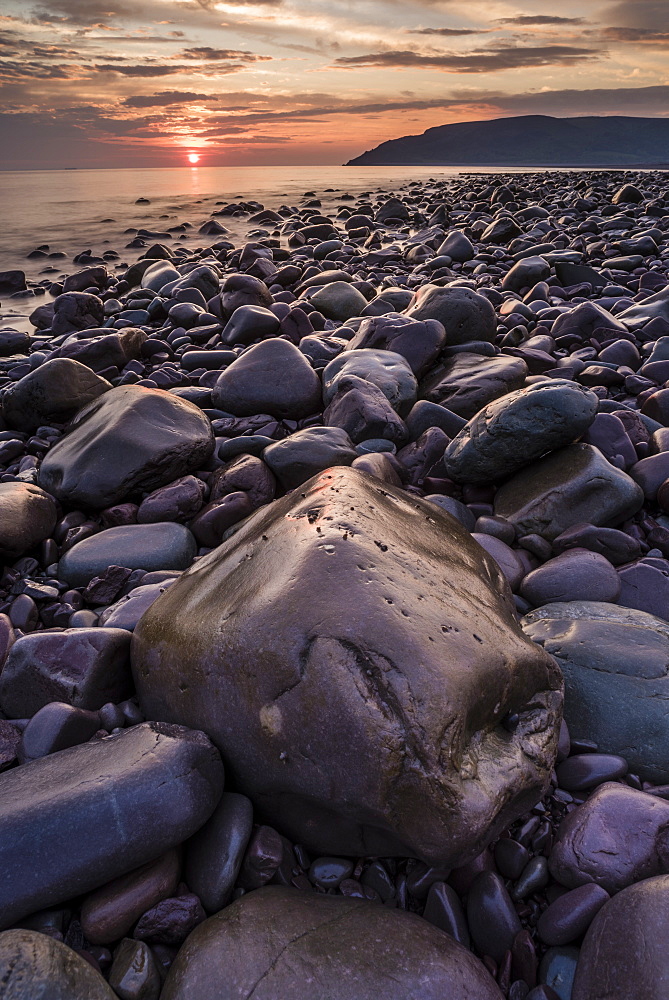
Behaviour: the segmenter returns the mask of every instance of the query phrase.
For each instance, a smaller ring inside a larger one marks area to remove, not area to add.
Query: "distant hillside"
[[[535,115],[451,124],[430,128],[421,135],[407,136],[387,141],[349,161],[346,165],[572,166],[628,166],[669,164],[669,118],[642,118],[617,116],[561,118]]]

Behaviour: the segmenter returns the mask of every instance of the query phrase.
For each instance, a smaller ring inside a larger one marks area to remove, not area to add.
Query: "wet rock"
[[[238,876],[251,834],[253,821],[253,810],[251,802],[245,795],[225,792],[212,816],[188,843],[185,861],[185,876],[187,883],[197,895],[208,912],[215,913],[228,903]]]
[[[542,958],[539,968],[539,979],[553,990],[560,1000],[572,1000],[573,994],[573,984],[580,950],[572,946],[548,948]]]
[[[404,315],[419,321],[436,320],[442,324],[446,333],[446,342],[449,346],[477,341],[493,342],[496,334],[496,319],[494,307],[486,297],[469,288],[456,285],[445,286],[426,284],[418,289],[413,303],[405,310]]]
[[[15,482],[0,483],[0,556],[11,559],[21,555],[49,537],[55,527],[57,516],[56,505],[53,496],[33,484]]]
[[[45,934],[25,929],[12,929],[0,934],[0,979],[4,996],[9,1000],[115,1000],[115,994],[100,974],[86,960],[64,944]]]
[[[241,996],[253,992],[258,1000],[297,1000],[305,995],[305,984],[315,983],[320,1000],[369,1000],[383,995],[384,1000],[403,1000],[418,993],[422,1000],[439,1000],[448,995],[462,1000],[501,1000],[501,993],[481,963],[451,937],[418,917],[359,900],[300,893],[275,886],[250,893],[201,925],[185,943],[170,971],[161,1000],[205,1000],[220,981],[226,981]]]
[[[208,305],[216,315],[224,319],[229,319],[239,306],[252,305],[269,308],[273,303],[273,299],[266,284],[260,279],[248,274],[232,274],[225,278],[220,291]]]
[[[52,702],[39,709],[33,716],[24,730],[19,748],[19,757],[22,762],[34,760],[64,749],[84,743],[91,739],[100,727],[99,714],[74,707],[64,703]]]
[[[556,765],[556,771],[559,787],[572,792],[578,792],[592,788],[605,782],[623,777],[628,771],[627,762],[621,756],[596,753],[572,754],[565,760]]]
[[[540,459],[508,480],[496,493],[494,505],[495,514],[504,517],[516,526],[519,535],[537,534],[551,541],[574,524],[585,522],[600,525],[614,525],[637,512],[643,504],[643,493],[639,486],[628,476],[608,463],[598,450],[587,444],[573,444]]]
[[[660,1000],[665,994],[669,971],[666,943],[666,936],[669,925],[669,875],[646,879],[625,889],[608,902],[597,914],[587,933],[580,952],[571,1000],[627,1000],[632,995],[655,1000]]]
[[[391,314],[363,320],[356,334],[349,342],[344,351],[364,349],[387,350],[401,355],[407,359],[415,376],[419,378],[425,374],[436,360],[446,341],[446,332],[443,326],[438,320],[430,319],[424,321],[414,320],[409,317]]]
[[[423,915],[425,919],[450,935],[467,949],[470,944],[470,938],[467,921],[459,898],[453,887],[442,881],[437,881],[432,883],[428,892]]]
[[[357,457],[353,444],[346,431],[339,427],[313,427],[294,433],[289,437],[266,448],[263,453],[263,459],[285,489],[292,489],[299,486],[318,473],[330,467],[351,465]]]
[[[277,316],[269,309],[256,305],[243,305],[238,307],[228,321],[221,335],[221,343],[227,345],[248,345],[257,339],[272,336],[279,330],[280,322]]]
[[[195,927],[206,919],[206,915],[197,896],[191,893],[181,895],[162,900],[145,913],[138,922],[133,933],[136,939],[156,944],[161,944],[177,947],[181,945]]]
[[[252,509],[256,509],[272,501],[276,491],[276,479],[266,463],[260,458],[247,454],[241,454],[223,468],[215,471],[209,481],[211,501],[216,501],[227,495],[241,491],[247,495]]]
[[[495,961],[500,962],[513,943],[515,937],[521,930],[521,923],[501,877],[493,872],[482,872],[474,880],[467,896],[467,920],[474,943],[481,954],[490,955]]]
[[[549,859],[550,872],[556,880],[570,889],[593,882],[612,894],[637,881],[669,871],[669,849],[665,832],[669,821],[669,802],[622,784],[611,782],[599,786],[586,801],[563,820]]]
[[[54,301],[54,314],[51,326],[52,334],[56,336],[78,330],[101,327],[104,319],[102,300],[97,296],[89,293],[72,291],[58,295]]]
[[[159,723],[145,723],[106,739],[67,749],[0,775],[0,853],[3,870],[7,873],[0,890],[0,925],[7,927],[31,913],[87,892],[138,866],[186,839],[208,819],[222,791],[223,771],[218,752],[203,734]],[[118,820],[126,815],[128,822]]]
[[[252,513],[253,508],[248,494],[238,491],[224,496],[207,504],[189,524],[190,530],[199,545],[210,548],[217,546],[222,541],[226,531]]]
[[[304,356],[293,344],[281,339],[265,340],[250,348],[222,373],[212,390],[213,406],[238,416],[249,416],[261,413],[266,413],[281,419],[299,419],[320,410],[320,379]]]
[[[269,882],[281,865],[284,849],[282,838],[276,830],[266,825],[261,825],[254,830],[249,842],[239,873],[238,880],[240,887],[246,890],[258,889]]]
[[[595,394],[571,382],[552,380],[512,392],[488,404],[470,420],[449,445],[444,460],[448,476],[456,482],[485,483],[505,478],[548,452],[570,444],[584,433],[595,418],[599,401]]]
[[[72,587],[84,586],[116,560],[129,569],[143,569],[147,571],[168,570],[182,570],[190,565],[196,553],[197,545],[191,532],[183,525],[171,522],[161,522],[156,524],[134,525],[122,525],[104,530],[79,542],[66,551],[59,563],[59,578],[66,580]]]
[[[546,605],[528,614],[522,623],[527,634],[557,660],[565,679],[565,716],[572,738],[593,740],[602,752],[620,755],[627,761],[632,772],[657,783],[669,782],[669,764],[664,749],[669,739],[669,721],[663,706],[669,694],[667,667],[669,660],[669,624],[644,612],[596,602],[579,601]]]
[[[39,474],[39,484],[59,499],[71,504],[102,509],[127,500],[138,493],[151,491],[203,466],[213,452],[214,440],[210,422],[197,406],[163,391],[135,386],[122,386],[110,390],[78,412],[65,435],[49,452],[42,463]]]
[[[368,349],[360,349],[339,355],[326,366],[323,373],[323,401],[326,407],[331,403],[338,390],[338,383],[343,379],[354,376],[371,383],[381,390],[397,413],[402,417],[408,414],[416,400],[417,383],[409,364],[403,356],[394,352]]]
[[[132,683],[129,668],[130,637],[122,629],[96,628],[67,629],[57,633],[39,632],[21,637],[11,648],[0,678],[0,707],[8,718],[28,718],[50,702],[64,702],[77,708],[95,711],[108,702],[119,702],[130,696]]]
[[[398,444],[404,443],[408,436],[408,430],[404,422],[396,413],[381,389],[372,383],[353,375],[349,375],[336,380],[336,391],[323,415],[323,420],[326,426],[338,427],[345,431],[354,443],[376,438],[386,439]]]
[[[468,420],[489,403],[522,386],[528,373],[527,365],[522,359],[503,356],[486,358],[474,353],[466,352],[458,354],[437,367],[425,377],[420,386],[420,394],[422,398],[441,405]]]
[[[222,547],[197,562],[146,614],[133,635],[133,667],[142,705],[150,717],[187,721],[203,729],[222,745],[238,786],[278,829],[319,853],[337,855],[410,855],[440,863],[471,858],[508,822],[541,794],[556,750],[561,682],[552,664],[537,647],[520,641],[505,583],[499,570],[452,517],[427,504],[355,472],[337,468],[255,515]],[[519,726],[511,734],[500,723],[509,711],[520,714]],[[193,681],[205,664],[215,686]],[[464,730],[452,723],[444,733],[444,718],[461,719]],[[264,635],[262,655],[257,650],[257,635]],[[414,701],[417,684],[423,692],[420,704]],[[266,599],[266,581],[271,581],[272,600]],[[421,761],[418,771],[408,768],[410,760]],[[406,761],[398,774],[394,757]],[[472,744],[463,732],[477,732]],[[397,578],[397,565],[408,567]]]
[[[8,425],[23,431],[31,431],[50,422],[65,423],[80,409],[112,388],[111,384],[77,361],[64,358],[56,358],[41,365],[10,386],[2,397],[2,414]]]
[[[109,983],[120,1000],[158,1000],[161,983],[160,975],[151,951],[146,943],[125,938],[116,950],[113,963],[109,975]]]
[[[597,884],[589,883],[563,894],[553,901],[540,917],[537,926],[538,935],[544,943],[550,946],[558,946],[568,944],[583,935],[596,915],[610,898],[607,892]]]
[[[128,362],[141,356],[143,346],[148,339],[145,331],[135,328],[128,328],[119,333],[112,333],[104,336],[82,339],[72,338],[53,353],[53,358],[75,360],[94,371],[101,372],[110,367],[123,368]]]

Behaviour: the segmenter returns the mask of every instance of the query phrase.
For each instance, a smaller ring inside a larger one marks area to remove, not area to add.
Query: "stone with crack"
[[[141,703],[148,716],[201,728],[219,746],[238,790],[249,796],[260,813],[289,836],[321,854],[414,856],[446,867],[466,862],[545,792],[555,755],[562,703],[562,678],[552,658],[523,635],[515,620],[509,587],[497,566],[453,517],[434,506],[348,467],[324,471],[290,495],[255,513],[228,541],[198,561],[144,615],[135,630],[132,649],[133,670]]]

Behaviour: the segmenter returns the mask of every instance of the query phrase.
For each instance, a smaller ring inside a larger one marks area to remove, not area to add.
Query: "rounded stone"
[[[360,349],[340,354],[327,365],[323,373],[323,401],[326,407],[331,403],[338,390],[338,382],[348,376],[356,376],[361,379],[372,383],[381,390],[397,413],[402,417],[406,416],[416,401],[417,383],[409,364],[403,356],[395,352],[369,349]]]
[[[100,974],[82,957],[66,945],[45,934],[25,929],[11,929],[0,934],[0,995],[7,1000],[115,1000],[116,995]]]
[[[33,484],[17,482],[0,483],[0,557],[12,559],[31,549],[50,536],[56,524],[57,516],[56,505],[53,496]]]
[[[228,996],[251,996],[256,1000],[302,1000],[311,994],[321,1000],[402,1000],[418,996],[424,1000],[502,1000],[502,994],[484,966],[474,956],[451,937],[421,918],[362,900],[295,892],[292,888],[268,887],[248,894],[199,926],[184,943],[170,971],[160,1000],[209,1000],[219,992],[223,982]]]
[[[338,468],[324,473],[253,516],[225,544],[196,562],[145,614],[134,633],[132,659],[139,699],[148,717],[180,721],[204,730],[223,748],[238,789],[249,796],[268,822],[318,854],[340,856],[413,856],[435,864],[464,863],[543,794],[555,758],[561,706],[561,680],[551,660],[517,628],[507,584],[496,564],[454,519],[434,506],[353,470]],[[519,725],[510,733],[501,723],[509,712],[519,714]]]
[[[440,321],[446,332],[446,343],[450,345],[467,343],[473,341],[493,342],[496,334],[496,320],[495,309],[486,297],[469,288],[457,285],[445,286],[427,284],[420,287],[412,304],[405,310],[404,315],[420,321],[431,319]]]
[[[182,570],[190,566],[197,551],[197,545],[191,532],[183,525],[172,522],[161,522],[152,524],[123,525],[107,529],[82,540],[66,551],[58,565],[59,578],[65,580],[73,587],[86,586],[90,580],[104,572],[111,563],[131,569],[143,569],[147,571],[170,570]]]
[[[212,400],[215,407],[238,416],[249,416],[257,414],[269,414],[280,419],[300,419],[321,410],[321,387],[319,377],[301,352],[287,340],[270,338],[248,349],[221,374],[212,390]]]
[[[55,358],[44,363],[7,388],[2,398],[2,414],[9,426],[25,431],[32,431],[43,425],[53,422],[65,423],[80,409],[112,388],[111,383],[97,375],[88,366],[67,358]]]
[[[335,281],[321,287],[309,298],[313,305],[325,316],[330,319],[344,322],[352,317],[360,315],[367,304],[367,301],[360,291],[347,282],[343,281]]]
[[[620,577],[609,561],[602,555],[585,549],[573,548],[551,559],[525,576],[520,589],[521,596],[535,606],[557,602],[588,600],[598,602],[615,602],[620,595],[621,587]]]
[[[471,351],[465,351],[445,360],[434,368],[421,381],[420,394],[423,399],[439,404],[468,420],[473,417],[485,406],[494,400],[522,387],[528,374],[528,366],[522,358],[504,356],[486,357]]]
[[[185,877],[188,885],[200,898],[205,909],[210,913],[217,912],[227,904],[238,876],[253,827],[253,805],[246,796],[231,792],[224,793],[212,816],[188,843],[185,859]]]
[[[103,509],[125,501],[137,494],[151,491],[203,466],[212,454],[214,441],[211,425],[207,417],[196,405],[164,391],[136,386],[119,386],[108,391],[78,412],[65,435],[45,456],[39,471],[39,484],[58,499],[73,505]]]

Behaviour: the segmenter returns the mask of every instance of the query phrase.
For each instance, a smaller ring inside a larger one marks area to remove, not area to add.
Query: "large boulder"
[[[111,384],[96,374],[84,364],[68,358],[55,358],[44,363],[7,388],[2,398],[2,415],[9,426],[24,431],[32,431],[43,425],[54,422],[65,423],[80,409],[112,388]]]
[[[273,886],[252,892],[201,924],[188,938],[171,968],[161,1000],[207,1000],[253,996],[254,1000],[305,1000],[312,997],[327,1000],[406,1000],[419,997],[423,1000],[502,1000],[501,992],[481,962],[449,935],[417,916],[359,900],[297,892]]]
[[[666,749],[669,744],[669,717],[665,708],[669,695],[669,623],[644,612],[595,601],[570,601],[545,605],[529,613],[522,621],[523,628],[532,640],[540,644],[557,660],[565,679],[565,716],[572,738],[594,741],[601,752],[623,756],[634,774],[656,783],[669,783],[669,760]]]
[[[206,415],[194,404],[164,391],[135,386],[119,386],[108,391],[78,412],[71,424],[68,432],[49,452],[42,463],[39,474],[39,484],[59,499],[76,506],[104,508],[153,490],[201,467],[211,456],[214,445],[213,431]]]
[[[486,357],[468,351],[457,354],[432,370],[420,384],[421,398],[441,405],[468,420],[491,401],[523,386],[528,370],[526,363],[520,358],[506,356]]]
[[[512,392],[490,403],[471,419],[448,446],[444,458],[447,475],[456,482],[486,483],[507,477],[547,452],[570,444],[587,430],[597,414],[598,397],[591,391],[573,382],[552,380]]]
[[[551,541],[571,527],[585,522],[603,526],[614,526],[637,512],[643,504],[643,491],[628,475],[609,463],[598,449],[588,444],[573,444],[547,455],[513,475],[495,494],[494,512],[514,524],[519,535],[538,534]]]
[[[53,497],[35,485],[18,482],[2,482],[0,486],[0,557],[11,559],[21,555],[49,537],[55,526],[57,518],[57,506]]]
[[[4,1000],[115,1000],[116,995],[98,971],[84,958],[71,948],[46,934],[27,929],[11,929],[0,934],[0,997]]]
[[[497,565],[450,514],[351,468],[330,469],[249,519],[227,542],[198,561],[142,617],[133,636],[132,660],[138,694],[147,716],[202,728],[221,749],[239,790],[250,797],[261,813],[288,835],[322,854],[413,856],[451,866],[475,856],[507,823],[537,801],[547,784],[556,749],[556,728],[561,717],[562,680],[552,658],[523,635],[514,618],[509,588]],[[518,726],[503,725],[510,712]]]
[[[420,287],[412,304],[405,311],[404,315],[416,320],[438,320],[444,327],[446,334],[446,341],[449,346],[477,341],[493,342],[496,334],[496,317],[495,310],[489,299],[470,288],[458,285],[444,286],[433,284],[427,284]]]
[[[669,932],[669,876],[663,875],[641,881],[625,889],[604,905],[593,921],[586,935],[580,952],[571,1000],[631,1000],[638,997],[644,1000],[665,1000],[669,990],[669,953],[666,943]]]
[[[223,769],[218,752],[203,733],[158,723],[143,723],[111,737],[58,751],[0,775],[0,865],[4,874],[0,887],[0,927],[6,928],[32,913],[85,893],[149,861],[188,838],[205,823],[213,811],[223,790]]]
[[[237,416],[249,416],[262,413],[270,414],[280,419],[299,419],[319,411],[321,407],[319,378],[303,354],[289,341],[277,338],[263,341],[248,349],[222,373],[212,390],[212,399],[214,406]]]

